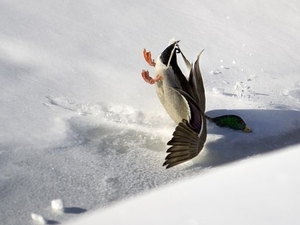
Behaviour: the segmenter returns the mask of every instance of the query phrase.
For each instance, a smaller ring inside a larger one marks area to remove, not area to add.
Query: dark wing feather
[[[177,46],[177,47],[179,50],[186,65],[188,71],[190,71],[188,83],[189,83],[191,90],[188,90],[191,92],[188,92],[196,101],[203,113],[204,111],[205,113],[205,93],[202,76],[201,73],[199,64],[199,60],[201,55],[204,50],[201,51],[198,55],[196,60],[194,64],[189,62],[186,58],[185,56],[180,49],[178,45]]]
[[[204,88],[203,81],[199,65],[199,60],[201,55],[204,50],[202,50],[198,55],[194,65],[191,65],[191,69],[192,67],[189,77],[189,83],[191,87],[193,94],[194,99],[196,100],[202,112],[205,112],[205,92]]]
[[[168,154],[163,165],[169,168],[185,162],[195,157],[199,154],[203,147],[206,140],[207,133],[206,128],[206,123],[203,112],[201,114],[201,118],[203,122],[201,130],[199,135],[192,129],[186,120],[184,120],[178,124],[173,134],[173,138],[166,144],[172,145],[167,151]]]

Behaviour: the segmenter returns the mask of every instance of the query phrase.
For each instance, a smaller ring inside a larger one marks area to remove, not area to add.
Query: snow
[[[64,208],[63,201],[60,199],[55,199],[51,201],[51,205],[52,209],[59,212],[63,212]]]
[[[47,223],[43,217],[43,216],[33,213],[31,213],[31,216],[32,220],[38,224],[46,224]]]
[[[126,213],[124,206],[136,208],[146,204],[143,199],[150,199],[149,209],[158,221],[172,224],[161,212],[169,207],[172,202],[184,202],[174,206],[174,220],[192,224],[202,223],[196,211],[185,210],[184,205],[197,206],[199,201],[206,204],[198,207],[209,215],[203,221],[218,223],[217,218],[229,221],[229,210],[236,212],[232,224],[242,223],[243,215],[250,211],[253,221],[273,220],[280,224],[278,211],[284,206],[287,212],[281,219],[295,218],[296,202],[300,180],[295,174],[300,168],[296,163],[300,141],[300,79],[299,75],[300,19],[300,5],[298,1],[223,1],[215,2],[191,0],[172,4],[155,0],[150,2],[130,1],[86,1],[2,0],[0,10],[0,105],[0,217],[3,224],[32,224],[39,221],[49,224],[72,222],[82,215],[88,214],[87,221],[96,215],[96,220],[110,222],[106,219],[116,214],[119,207]],[[140,75],[141,69],[147,69],[153,74],[154,70],[145,63],[142,56],[143,47],[152,52],[155,59],[173,37],[180,42],[181,49],[189,60],[194,60],[199,52],[204,49],[200,64],[206,90],[207,114],[213,116],[227,113],[240,115],[254,132],[247,134],[217,127],[209,123],[207,141],[204,149],[196,159],[166,171],[162,166],[167,146],[175,126],[160,104],[153,87],[145,83]],[[54,199],[61,199],[64,209],[62,213],[55,213],[50,203]],[[197,196],[193,184],[205,183]],[[217,205],[209,199],[218,197],[223,201]],[[144,217],[130,216],[133,224]],[[273,196],[278,204],[268,204]],[[265,217],[257,212],[261,210],[267,211]],[[89,212],[97,209],[99,212],[89,216]],[[244,178],[241,173],[248,169]]]
[[[299,221],[300,196],[296,194],[299,189],[298,161],[300,154],[299,147],[289,147],[278,153],[256,158],[241,161],[230,166],[223,166],[202,175],[181,181],[156,190],[142,196],[127,200],[109,208],[91,213],[75,221],[70,221],[69,225],[98,224],[122,224],[126,225],[139,224],[172,224],[177,225],[186,224],[190,225],[211,224],[286,224],[297,224]]]

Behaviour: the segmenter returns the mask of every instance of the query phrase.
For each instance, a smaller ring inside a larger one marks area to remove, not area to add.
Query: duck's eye
[[[178,48],[176,48],[175,51],[177,53],[181,53],[181,50]]]

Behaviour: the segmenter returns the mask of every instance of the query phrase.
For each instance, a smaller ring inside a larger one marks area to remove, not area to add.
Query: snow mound
[[[33,213],[31,215],[32,220],[37,223],[40,224],[46,224],[47,223],[43,216]]]
[[[55,211],[62,212],[64,209],[63,201],[60,199],[55,199],[51,201],[51,208]]]
[[[300,187],[300,181],[297,169],[299,164],[298,160],[300,156],[299,148],[300,144],[296,146],[283,149],[281,152],[273,153],[263,157],[246,160],[236,163],[226,167],[221,167],[209,173],[204,174],[155,190],[150,193],[125,201],[123,201],[113,206],[90,213],[75,221],[71,221],[67,224],[71,225],[96,224],[105,224],[109,225],[118,224],[131,225],[146,224],[171,224],[176,225],[187,224],[191,225],[200,224],[230,224],[235,225],[244,224],[248,225],[259,224],[295,224],[299,219],[298,212],[300,197],[294,194]],[[277,167],[281,168],[280,173]]]

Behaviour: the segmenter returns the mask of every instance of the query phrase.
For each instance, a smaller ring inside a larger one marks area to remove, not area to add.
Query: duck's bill
[[[247,125],[243,131],[247,133],[251,133],[252,131]]]

